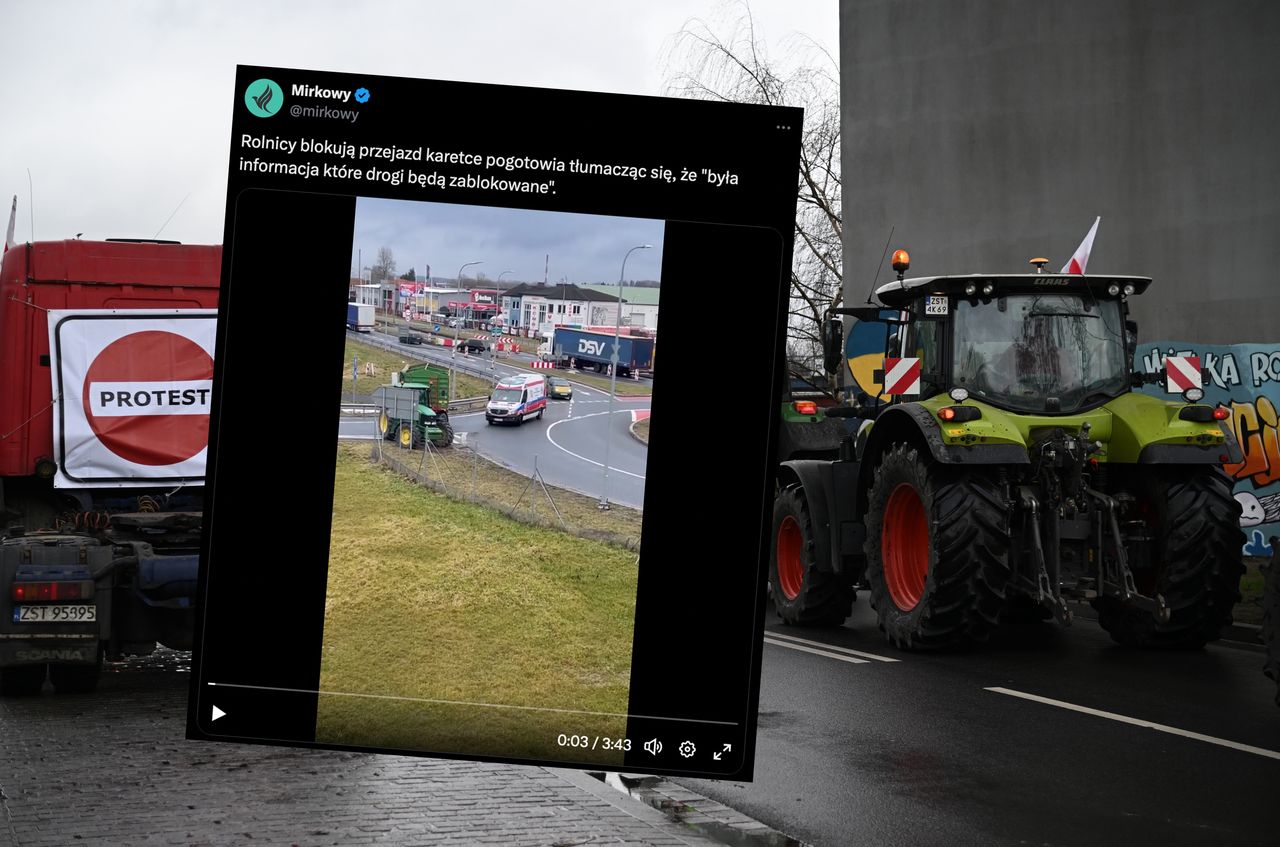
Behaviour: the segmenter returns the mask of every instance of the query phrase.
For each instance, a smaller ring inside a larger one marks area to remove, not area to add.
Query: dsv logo
[[[585,353],[597,355],[602,355],[605,351],[605,341],[579,340],[579,353]]]

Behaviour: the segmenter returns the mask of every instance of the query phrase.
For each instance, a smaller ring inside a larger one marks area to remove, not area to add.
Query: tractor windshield
[[[1068,413],[1094,406],[1127,390],[1129,384],[1121,313],[1118,301],[1062,293],[1044,294],[1012,294],[987,303],[974,304],[960,299],[955,313],[954,385],[968,389],[974,397],[1014,411]]]

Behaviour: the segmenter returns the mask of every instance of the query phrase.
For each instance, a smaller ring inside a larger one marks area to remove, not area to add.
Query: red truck
[[[154,651],[157,642],[176,649],[191,648],[212,383],[213,343],[222,247],[169,242],[64,240],[13,245],[0,260],[0,695],[38,694],[47,678],[59,693],[93,690],[104,660]]]

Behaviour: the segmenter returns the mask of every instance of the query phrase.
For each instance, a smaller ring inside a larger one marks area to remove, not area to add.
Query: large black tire
[[[1150,529],[1156,539],[1151,575],[1134,572],[1139,592],[1162,595],[1171,612],[1167,624],[1158,622],[1154,614],[1106,597],[1094,601],[1100,624],[1116,642],[1128,646],[1173,649],[1197,649],[1218,638],[1232,619],[1233,606],[1240,600],[1239,584],[1244,572],[1243,555],[1244,535],[1239,526],[1240,504],[1233,498],[1230,479],[1216,466],[1152,467],[1137,493],[1149,503],[1154,522]]]
[[[840,626],[850,614],[855,596],[855,589],[833,573],[819,569],[815,559],[814,532],[803,491],[798,485],[783,489],[774,501],[770,582],[775,609],[784,623],[797,626]]]
[[[58,694],[77,694],[90,693],[96,690],[102,670],[102,655],[99,649],[98,660],[93,664],[49,664],[49,679]]]
[[[46,675],[47,665],[43,664],[0,668],[0,696],[10,697],[31,696],[38,695],[41,691]]]
[[[436,426],[442,431],[442,435],[433,441],[434,446],[441,448],[449,447],[453,443],[454,437],[454,430],[446,414],[437,415],[436,422]]]
[[[997,485],[981,470],[956,468],[934,463],[912,448],[898,443],[885,454],[875,475],[866,516],[867,538],[864,547],[872,602],[889,643],[908,649],[944,649],[984,640],[999,621],[1009,577],[1009,547],[1008,508]]]
[[[1280,707],[1280,537],[1271,537],[1270,542],[1273,552],[1265,577],[1264,589],[1261,603],[1263,612],[1261,633],[1264,645],[1266,657],[1263,670],[1266,675],[1277,683],[1276,704]]]

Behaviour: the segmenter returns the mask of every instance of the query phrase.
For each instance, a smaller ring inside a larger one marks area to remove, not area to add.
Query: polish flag
[[[3,251],[0,252],[7,252],[11,247],[15,246],[14,238],[16,218],[16,210],[17,196],[14,195],[9,222],[7,228]]]
[[[1084,274],[1085,270],[1092,248],[1100,220],[1099,215],[1070,260],[1059,273]]]

